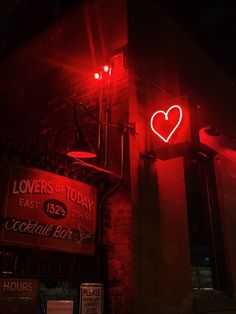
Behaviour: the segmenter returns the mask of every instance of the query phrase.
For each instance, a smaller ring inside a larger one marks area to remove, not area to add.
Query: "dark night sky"
[[[178,22],[183,25],[192,36],[201,44],[203,48],[219,65],[224,67],[230,75],[236,77],[236,62],[235,58],[236,54],[235,42],[236,34],[236,7],[235,0],[177,0],[156,0],[169,11]],[[33,37],[43,29],[72,9],[82,1],[80,0],[0,0],[0,57],[4,57],[28,40]]]
[[[235,0],[191,0],[193,1],[182,0],[176,1],[172,0],[160,0],[159,2],[170,11],[170,12],[198,42],[209,55],[221,66],[225,68],[228,73],[236,77],[236,62],[235,58],[236,54],[236,47],[235,43],[236,37],[236,4]]]
[[[81,0],[0,0],[0,57],[4,57],[28,40],[35,36],[43,29],[65,14],[70,10],[81,2]]]

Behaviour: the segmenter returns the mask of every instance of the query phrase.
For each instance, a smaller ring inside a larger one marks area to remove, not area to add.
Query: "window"
[[[215,183],[215,179],[213,157],[201,153],[197,153],[185,158],[185,173],[186,193],[188,212],[189,236],[191,261],[192,267],[192,278],[193,288],[198,289],[210,289],[227,290],[226,269],[223,241],[220,218],[220,214],[217,199],[217,192]]]

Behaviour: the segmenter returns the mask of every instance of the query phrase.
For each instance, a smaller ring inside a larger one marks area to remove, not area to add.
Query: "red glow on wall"
[[[152,116],[150,120],[150,126],[152,130],[160,139],[166,143],[168,142],[179,127],[181,123],[183,116],[182,109],[181,107],[177,105],[173,105],[166,111],[160,110],[156,111]]]

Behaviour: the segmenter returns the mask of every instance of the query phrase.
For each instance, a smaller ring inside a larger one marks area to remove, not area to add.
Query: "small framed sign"
[[[80,289],[80,314],[103,314],[103,310],[104,288],[102,283],[82,283]]]
[[[47,303],[47,314],[73,314],[73,301],[69,300],[48,300]]]

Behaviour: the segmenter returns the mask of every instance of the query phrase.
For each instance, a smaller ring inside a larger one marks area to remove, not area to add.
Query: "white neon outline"
[[[182,112],[182,108],[181,107],[177,105],[173,105],[165,112],[161,110],[156,111],[152,116],[150,120],[150,126],[153,132],[165,142],[167,143],[173,134],[179,126],[182,120],[182,116],[183,116]],[[175,108],[179,109],[180,115],[179,114],[179,119],[177,123],[173,129],[170,133],[167,138],[164,137],[155,130],[153,125],[153,121],[157,114],[161,113],[164,114],[165,118],[165,120],[168,120],[168,113],[174,108]]]

